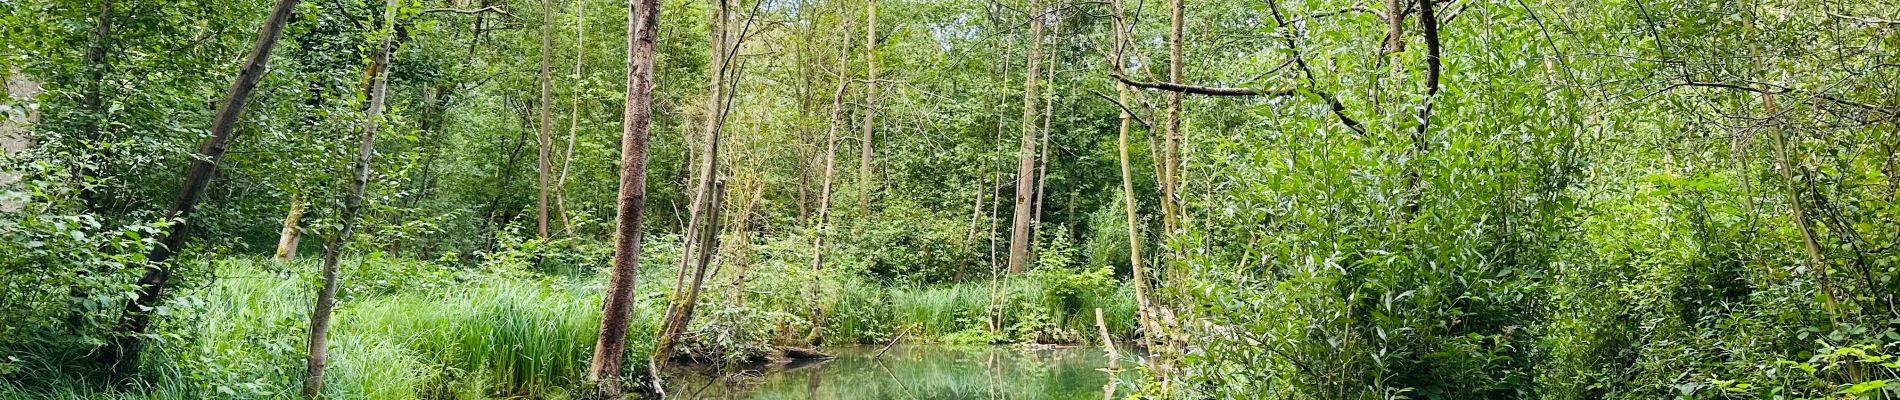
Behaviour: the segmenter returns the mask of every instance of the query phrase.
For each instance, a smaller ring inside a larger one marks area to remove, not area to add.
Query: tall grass
[[[604,276],[560,277],[490,265],[472,267],[370,258],[348,264],[330,346],[331,362],[323,392],[329,398],[378,399],[567,398],[582,386],[596,336]],[[248,399],[293,397],[304,375],[304,347],[316,267],[309,262],[279,264],[259,259],[217,259],[208,266],[217,276],[170,298],[152,350],[141,364],[141,380],[110,391],[51,365],[0,382],[0,399]],[[883,343],[907,328],[907,341],[930,342],[979,331],[984,341],[1034,340],[1027,332],[1070,331],[1069,338],[1093,339],[1093,321],[1093,307],[1103,307],[1117,336],[1131,335],[1133,312],[1125,287],[1106,297],[1064,298],[1051,294],[1037,278],[1020,276],[1009,279],[997,290],[1004,331],[992,336],[986,331],[991,292],[989,282],[890,287],[847,273],[823,275],[818,284],[828,344]],[[705,299],[708,317],[697,319],[684,344],[706,344],[708,352],[796,343],[810,326],[811,276],[803,267],[756,267],[739,308],[718,289]],[[671,284],[671,262],[649,262],[643,277],[628,343],[627,365],[638,371],[651,351],[664,286]],[[78,359],[79,355],[45,354],[44,360]]]

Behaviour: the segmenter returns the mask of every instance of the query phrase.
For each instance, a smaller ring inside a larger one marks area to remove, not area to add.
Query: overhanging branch
[[[1264,88],[1230,87],[1214,87],[1182,84],[1170,82],[1153,82],[1133,80],[1119,73],[1109,74],[1124,84],[1139,88],[1211,96],[1285,96],[1297,93],[1295,89],[1281,88],[1268,89]]]

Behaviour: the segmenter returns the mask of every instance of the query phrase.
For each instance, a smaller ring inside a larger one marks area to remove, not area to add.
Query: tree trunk
[[[963,283],[965,278],[965,272],[974,257],[974,247],[978,224],[980,218],[984,196],[984,192],[992,188],[987,181],[980,181],[977,185],[972,206],[972,211],[967,230],[966,238],[963,245],[964,252],[968,254],[959,264],[955,273],[954,279],[955,283]]]
[[[302,233],[300,222],[306,211],[306,203],[301,195],[293,195],[290,207],[285,219],[276,251],[273,259],[279,263],[288,262],[295,258]]]
[[[692,276],[683,294],[676,294],[677,298],[669,305],[652,356],[651,364],[654,368],[650,373],[657,377],[670,359],[679,339],[690,323],[710,265],[718,247],[719,217],[725,190],[725,182],[721,180],[712,184],[712,190],[708,193],[705,212],[700,231],[693,233],[701,244],[693,256]]]
[[[1167,119],[1164,125],[1163,144],[1159,187],[1162,198],[1160,202],[1162,207],[1164,235],[1171,234],[1180,228],[1178,196],[1181,162],[1180,155],[1182,107],[1183,96],[1182,92],[1169,92],[1167,100]],[[1170,82],[1180,83],[1184,80],[1182,68],[1183,50],[1184,0],[1170,0],[1170,27],[1168,73]]]
[[[692,253],[699,244],[696,234],[703,223],[701,218],[705,213],[706,201],[712,189],[712,182],[716,175],[720,134],[723,126],[724,80],[727,50],[725,37],[727,0],[713,0],[715,5],[709,26],[711,47],[708,74],[708,89],[702,139],[706,142],[696,161],[700,162],[689,209],[689,216],[681,249],[682,256],[677,270],[674,291],[677,295],[686,283],[686,272],[692,261],[691,257],[684,256]]]
[[[1040,246],[1040,238],[1043,232],[1043,208],[1044,210],[1046,181],[1049,165],[1050,137],[1052,129],[1053,107],[1055,97],[1052,93],[1044,96],[1040,144],[1038,148],[1036,182],[1033,196],[1034,202],[1031,220],[1031,257],[1038,257]],[[1049,66],[1045,73],[1045,84],[1051,91],[1054,87],[1054,78],[1057,62],[1057,51],[1050,51],[1047,60]],[[1056,31],[1052,36],[1059,36],[1061,24],[1054,24]]]
[[[1429,150],[1427,133],[1430,125],[1432,112],[1435,106],[1435,97],[1439,91],[1441,68],[1441,48],[1439,40],[1437,21],[1432,0],[1418,0],[1420,29],[1426,45],[1426,54],[1425,58],[1427,70],[1425,80],[1427,92],[1424,102],[1418,109],[1418,118],[1419,124],[1412,136],[1413,147],[1406,171],[1408,185],[1406,207],[1407,214],[1416,216],[1420,208],[1423,188],[1423,179],[1418,165]]]
[[[214,117],[209,130],[210,136],[199,147],[198,156],[191,161],[180,190],[166,216],[173,222],[162,243],[147,255],[148,267],[136,284],[138,289],[123,310],[108,348],[95,353],[100,362],[121,372],[136,366],[137,358],[143,344],[142,338],[150,322],[149,311],[155,308],[172,271],[167,261],[185,246],[189,238],[190,218],[205,195],[218,162],[226,151],[242,111],[257,83],[264,75],[270,54],[295,10],[298,0],[278,0],[267,19],[260,28],[257,41]]]
[[[369,66],[368,106],[363,118],[358,151],[338,233],[327,240],[323,257],[321,274],[323,283],[315,301],[307,346],[307,374],[302,389],[302,398],[314,399],[319,396],[328,359],[327,336],[336,299],[338,266],[341,255],[351,239],[365,202],[365,194],[375,153],[375,137],[379,129],[386,97],[388,70],[392,67],[390,59],[395,46],[395,22],[398,4],[397,0],[388,0],[383,18],[388,27],[382,34],[379,50]]]
[[[863,111],[862,136],[860,143],[860,162],[858,171],[859,201],[859,217],[869,216],[870,204],[872,195],[871,180],[872,171],[874,119],[877,112],[878,86],[878,71],[875,59],[876,54],[877,16],[877,0],[868,0],[866,16],[865,53],[864,57],[867,65],[867,77],[865,103]]]
[[[710,26],[712,49],[709,72],[709,86],[704,134],[705,146],[700,158],[701,163],[687,232],[688,238],[683,248],[681,268],[677,272],[674,293],[675,299],[670,303],[657,339],[650,363],[655,369],[649,372],[656,377],[668,362],[678,338],[690,322],[697,298],[717,245],[716,241],[719,228],[718,216],[724,189],[724,181],[718,178],[719,147],[724,119],[724,106],[727,96],[725,75],[736,41],[728,45],[727,30],[728,0],[713,0],[715,5]],[[692,272],[690,280],[686,279],[689,268]]]
[[[573,237],[575,233],[571,224],[571,216],[565,204],[565,189],[573,158],[574,146],[577,140],[580,120],[581,88],[576,84],[570,111],[570,127],[560,171],[553,190],[558,216],[565,234],[569,237]],[[577,22],[576,47],[574,66],[574,74],[577,80],[582,79],[585,50],[585,38],[587,26],[585,0],[575,0]]]
[[[543,0],[543,13],[541,59],[541,68],[539,78],[540,92],[538,138],[538,173],[537,234],[539,238],[547,239],[549,230],[549,196],[552,177],[550,108],[552,101],[551,68],[552,0]]]
[[[104,102],[103,88],[109,68],[107,61],[108,51],[111,44],[111,33],[115,0],[103,0],[93,29],[89,34],[84,60],[88,79],[81,99],[86,115],[82,118],[81,125],[85,145],[95,148],[103,156],[107,150],[103,147],[104,136],[98,123],[106,118],[107,111]],[[75,182],[79,187],[78,196],[83,208],[90,212],[99,212],[99,195],[94,185],[84,181],[101,173],[100,168],[107,160],[103,157],[76,166],[73,170]]]
[[[593,383],[600,397],[612,399],[621,397],[620,375],[625,354],[625,341],[630,321],[639,270],[648,155],[648,136],[651,125],[653,78],[653,66],[660,13],[659,0],[634,0],[629,2],[627,84],[623,126],[613,265],[604,300],[600,328],[589,368],[589,381]]]
[[[1764,93],[1762,97],[1766,116],[1770,119],[1771,129],[1770,135],[1773,140],[1778,171],[1783,179],[1786,199],[1793,214],[1793,219],[1804,241],[1804,248],[1812,267],[1819,273],[1818,286],[1825,300],[1824,304],[1831,320],[1837,318],[1839,307],[1829,273],[1829,267],[1822,257],[1817,237],[1812,227],[1804,205],[1800,200],[1799,190],[1793,171],[1794,166],[1789,155],[1790,150],[1785,130],[1780,128],[1778,117],[1779,113],[1774,93]]]
[[[1132,128],[1133,116],[1126,107],[1122,107],[1119,115],[1118,136],[1118,149],[1127,235],[1129,244],[1131,271],[1136,299],[1138,321],[1145,332],[1141,335],[1144,347],[1156,350],[1152,338],[1161,332],[1151,314],[1151,303],[1148,297],[1147,280],[1143,265],[1142,248],[1139,232],[1139,223],[1134,192],[1129,145],[1129,132]],[[1124,69],[1121,51],[1129,42],[1120,1],[1114,0],[1112,7],[1114,13],[1116,50],[1111,53],[1113,67],[1118,73]],[[1132,92],[1125,83],[1117,83],[1118,99],[1123,105],[1131,103]]]
[[[1027,262],[1030,233],[1031,206],[1030,198],[1033,194],[1035,185],[1036,129],[1035,119],[1037,108],[1038,82],[1040,78],[1040,52],[1045,20],[1043,6],[1037,1],[1031,9],[1030,35],[1025,78],[1022,130],[1018,160],[1016,194],[1014,203],[1008,267],[1009,273],[1022,273]]]
[[[824,318],[820,300],[820,274],[823,268],[826,237],[831,200],[835,180],[839,125],[842,121],[843,98],[848,86],[849,78],[846,72],[849,51],[847,47],[840,47],[838,66],[839,77],[832,97],[833,101],[826,136],[826,149],[823,161],[824,166],[817,210],[817,217],[813,232],[813,256],[811,269],[810,302],[811,329],[806,338],[806,342],[815,345],[822,343],[822,326]],[[849,30],[848,26],[842,29]]]

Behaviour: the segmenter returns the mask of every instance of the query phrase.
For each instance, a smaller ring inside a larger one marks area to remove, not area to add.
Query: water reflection
[[[1067,348],[1028,350],[1015,347],[900,345],[875,358],[880,346],[868,346],[825,349],[839,358],[823,361],[807,361],[740,372],[716,378],[695,375],[673,378],[668,383],[668,393],[680,399],[1089,399],[1112,397],[1118,386],[1104,370],[1111,362],[1099,348]],[[1139,376],[1138,372],[1126,369],[1114,373],[1124,386]]]

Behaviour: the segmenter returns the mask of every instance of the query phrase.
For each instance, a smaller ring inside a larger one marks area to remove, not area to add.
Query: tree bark
[[[643,212],[645,207],[649,133],[651,122],[655,44],[660,14],[660,0],[630,0],[628,24],[628,72],[623,127],[613,266],[603,302],[601,323],[589,369],[589,381],[593,383],[599,396],[603,398],[617,398],[621,396],[620,375],[625,354],[625,341],[630,321],[639,270],[639,259],[641,251]]]
[[[1030,36],[1025,79],[1022,131],[1018,160],[1016,195],[1014,203],[1008,267],[1009,273],[1022,273],[1027,263],[1030,236],[1031,202],[1035,187],[1036,128],[1035,119],[1037,108],[1038,82],[1040,78],[1040,54],[1044,25],[1044,10],[1040,1],[1034,1],[1031,10]]]
[[[872,192],[871,179],[872,172],[874,119],[877,112],[878,86],[878,71],[875,59],[877,27],[876,28],[877,0],[868,0],[866,18],[867,29],[865,35],[865,61],[867,65],[867,77],[865,103],[863,111],[862,136],[860,143],[860,162],[858,171],[859,201],[859,217],[869,216]]]
[[[218,162],[226,151],[242,111],[257,83],[264,76],[270,54],[289,22],[299,0],[278,0],[260,29],[257,40],[215,116],[209,130],[210,136],[200,145],[197,156],[191,161],[180,190],[166,215],[173,222],[160,246],[156,247],[147,255],[148,267],[136,284],[138,288],[131,301],[126,303],[115,329],[115,336],[104,350],[95,353],[98,361],[121,372],[135,366],[143,343],[141,338],[150,324],[150,311],[155,308],[172,271],[167,262],[177,252],[183,250],[189,238],[190,218],[205,195]]]
[[[1169,92],[1167,100],[1167,119],[1164,124],[1160,190],[1164,234],[1172,234],[1179,226],[1179,206],[1176,202],[1179,187],[1178,176],[1181,164],[1180,155],[1182,104],[1183,97],[1181,92]],[[1168,72],[1170,82],[1178,83],[1183,81],[1182,61],[1183,55],[1184,7],[1183,0],[1170,0],[1170,26]]]
[[[388,71],[392,66],[390,61],[395,45],[395,24],[398,0],[390,0],[386,3],[383,17],[386,27],[376,55],[369,66],[368,106],[363,117],[357,155],[338,233],[327,240],[323,257],[321,274],[323,282],[315,300],[307,346],[307,374],[302,389],[302,398],[315,400],[320,394],[328,359],[327,336],[336,300],[338,268],[341,254],[350,242],[365,202],[365,194],[375,154],[375,137],[379,129],[386,97]]]
[[[551,129],[550,118],[552,98],[551,72],[552,0],[542,0],[543,14],[541,56],[541,68],[539,78],[540,100],[539,104],[538,149],[538,173],[537,234],[540,239],[547,239],[549,230],[549,209],[550,186],[552,178],[551,163]]]
[[[302,232],[300,222],[306,211],[306,203],[301,195],[293,195],[290,207],[285,219],[278,244],[273,259],[280,263],[292,261],[296,255]]]

